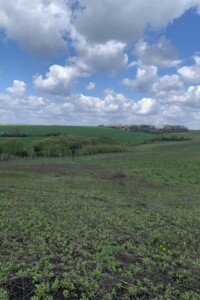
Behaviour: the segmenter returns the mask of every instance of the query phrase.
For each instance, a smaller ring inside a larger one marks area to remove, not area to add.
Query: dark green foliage
[[[102,153],[117,152],[127,151],[128,147],[117,145],[116,141],[110,137],[85,138],[76,136],[68,135],[60,135],[62,136],[48,138],[37,141],[30,145],[28,149],[29,156],[38,156],[51,157],[73,155],[71,156],[78,155],[85,155]]]
[[[59,157],[73,155],[82,155],[112,152],[118,152],[127,151],[127,147],[118,145],[114,139],[110,137],[91,137],[86,138],[77,136],[69,135],[60,135],[34,141],[30,146],[26,147],[22,141],[17,139],[13,138],[8,139],[0,144],[0,148],[1,160],[7,160],[11,155],[20,156],[24,156],[28,154],[29,157]]]
[[[161,136],[159,139],[159,136],[157,140],[155,137],[155,141],[159,140],[166,141],[187,141],[192,139],[182,136],[170,135],[166,136],[168,135],[164,136]]]
[[[25,156],[26,154],[25,144],[21,141],[15,138],[11,139],[10,139],[4,142],[1,142],[0,145],[0,153],[3,154],[7,154],[8,156],[12,155],[19,156]]]
[[[54,156],[52,157],[59,156],[64,156],[68,155],[73,154],[74,150],[81,144],[81,139],[71,136],[60,136],[56,137],[52,137],[40,140],[35,142],[29,146],[28,151],[29,155],[32,156],[42,156],[49,157]]]
[[[193,140],[189,137],[176,135],[167,134],[163,135],[164,134],[160,134],[158,135],[152,139],[150,140],[144,141],[144,143],[150,143],[164,141],[164,142],[167,141],[172,141],[177,142],[177,141],[179,142]]]
[[[132,148],[127,146],[111,144],[98,144],[96,145],[87,145],[81,148],[79,152],[79,155],[90,155],[104,153],[109,153],[126,152],[131,151]]]

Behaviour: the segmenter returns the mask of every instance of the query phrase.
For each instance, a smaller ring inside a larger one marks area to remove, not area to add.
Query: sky
[[[161,127],[167,124],[172,125],[182,125],[192,129],[200,129],[200,0],[77,0],[14,0],[0,0],[0,124],[82,125],[133,124],[148,124]]]

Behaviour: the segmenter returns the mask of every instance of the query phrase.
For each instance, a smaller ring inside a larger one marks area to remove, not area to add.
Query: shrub
[[[44,156],[48,157],[53,156],[59,156],[74,155],[77,151],[79,149],[84,145],[87,144],[87,140],[80,137],[76,137],[71,135],[64,136],[66,135],[61,135],[57,137],[52,137],[36,141],[30,145],[28,149],[28,154],[31,156],[35,156],[33,155],[40,156]]]
[[[56,156],[76,155],[78,154],[85,155],[86,152],[91,152],[91,154],[98,153],[115,152],[124,151],[125,147],[117,145],[115,140],[109,137],[97,137],[99,138],[93,137],[85,138],[77,136],[69,135],[61,135],[56,137],[51,137],[37,141],[36,141],[29,146],[28,151],[29,156],[47,156],[45,157]]]
[[[6,140],[8,141],[2,142],[1,141],[0,148],[0,152],[1,154],[14,155],[21,156],[25,156],[26,154],[25,144],[22,141],[15,138],[11,139]]]
[[[8,159],[12,156],[23,156],[27,155],[30,157],[38,156],[45,157],[58,157],[72,155],[83,155],[103,153],[120,152],[129,151],[131,147],[119,145],[113,138],[104,136],[100,137],[91,137],[85,138],[77,136],[69,135],[61,135],[59,136],[53,136],[39,140],[35,141],[26,149],[25,145],[22,141],[15,138],[11,138],[4,142],[0,143],[0,159],[3,160]]]
[[[63,154],[63,150],[59,142],[56,141],[55,138],[45,138],[47,139],[40,140],[33,143],[29,146],[28,151],[28,155],[31,156],[43,156],[47,157],[54,156],[62,156]]]
[[[158,142],[163,141],[174,141],[174,142],[178,141],[182,142],[180,141],[187,141],[192,139],[187,137],[182,136],[174,135],[169,134],[169,135],[160,134],[158,135],[154,138],[150,140],[144,141],[144,143]]]
[[[108,153],[123,152],[127,152],[131,150],[131,148],[127,146],[115,145],[104,144],[100,144],[98,145],[87,145],[82,148],[79,152],[80,155],[88,155],[104,153]]]

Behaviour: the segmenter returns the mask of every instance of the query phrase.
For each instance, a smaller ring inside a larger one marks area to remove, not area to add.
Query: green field
[[[65,299],[100,300],[130,299],[171,300],[200,300],[200,241],[199,237],[200,227],[200,145],[199,132],[190,132],[194,140],[181,142],[164,142],[134,146],[132,152],[127,153],[105,154],[81,157],[21,159],[0,163],[0,300],[61,300]]]
[[[76,136],[89,137],[95,137],[106,136],[111,137],[120,143],[134,145],[142,143],[145,140],[151,139],[154,135],[146,133],[132,133],[115,129],[107,128],[103,127],[81,126],[47,126],[17,125],[15,126],[11,125],[0,125],[0,132],[9,132],[13,130],[18,129],[24,133],[32,133],[33,137],[23,137],[19,139],[23,140],[25,144],[29,144],[33,141],[39,138],[33,135],[38,135],[43,136],[47,134],[53,134],[57,133],[64,134],[71,134]],[[0,137],[0,142],[7,139],[3,137]]]

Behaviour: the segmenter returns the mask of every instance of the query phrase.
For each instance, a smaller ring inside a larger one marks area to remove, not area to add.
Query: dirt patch
[[[116,258],[120,263],[121,265],[125,266],[129,266],[131,264],[140,263],[142,262],[141,258],[137,255],[128,251],[120,251],[116,254]]]
[[[114,274],[110,275],[112,274],[105,274],[104,278],[102,279],[100,284],[101,286],[102,291],[106,291],[107,292],[113,288],[117,283],[120,283],[120,279],[118,275]]]
[[[124,170],[118,170],[113,173],[109,172],[108,174],[105,174],[105,179],[115,180],[119,180],[126,179],[127,177],[127,175],[122,171]]]
[[[9,296],[9,300],[29,300],[34,294],[34,285],[32,282],[32,278],[28,277],[26,278],[22,277],[24,278],[15,278],[10,280],[5,286]]]
[[[19,165],[1,164],[0,167],[0,172],[31,172],[43,174],[47,173],[66,174],[73,171],[81,171],[79,170],[88,171],[94,171],[105,172],[105,167],[102,167],[98,165],[80,164],[43,164],[23,165]]]

